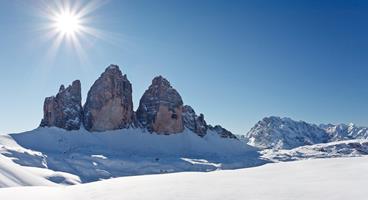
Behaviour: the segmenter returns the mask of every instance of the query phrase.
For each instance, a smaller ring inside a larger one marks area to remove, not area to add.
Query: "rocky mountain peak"
[[[110,64],[112,65],[109,65],[101,75],[102,76],[109,76],[107,75],[114,76],[125,76],[127,75],[123,75],[121,70],[120,69],[118,65]]]
[[[183,114],[184,126],[198,135],[202,137],[206,135],[208,127],[206,121],[204,120],[204,116],[203,114],[197,115],[192,107],[188,105],[185,105],[183,108]]]
[[[65,86],[62,84],[59,88],[59,93],[63,92],[65,90]]]
[[[61,85],[58,94],[55,96],[47,97],[44,102],[44,116],[41,122],[40,127],[48,127],[53,126],[61,128],[68,130],[77,130],[80,128],[82,117],[81,94],[81,85],[79,80],[77,80],[67,87],[66,89],[64,85]]]
[[[183,132],[185,127],[203,138],[210,131],[224,138],[236,138],[231,132],[219,126],[213,126],[207,125],[203,114],[197,115],[193,108],[188,105],[183,105],[182,97],[166,78],[159,76],[153,78],[151,84],[140,99],[139,106],[136,112],[133,111],[132,90],[132,86],[126,75],[122,73],[118,65],[111,64],[107,68],[93,84],[88,92],[86,102],[83,109],[81,105],[81,88],[80,81],[75,81],[68,87],[61,85],[57,95],[45,99],[44,110],[44,117],[40,126],[54,126],[69,130],[79,129],[82,123],[86,130],[99,132],[134,127],[146,128],[150,132],[154,132],[160,134],[173,134]]]
[[[154,87],[163,87],[172,88],[170,82],[166,79],[160,75],[161,76],[156,76],[152,81],[152,82],[151,86]]]
[[[181,97],[179,93],[173,88],[168,80],[161,76],[157,76],[152,80],[152,84],[149,87],[146,94],[151,98],[162,101],[162,103],[173,104],[177,104],[173,106],[182,105],[183,105],[183,102]]]
[[[102,131],[119,129],[128,127],[132,124],[134,115],[132,97],[132,86],[126,76],[122,74],[122,73],[117,65],[110,65],[95,82],[89,90],[84,108],[84,125],[87,130],[94,131]]]
[[[107,71],[112,70],[116,70],[120,71],[119,66],[115,64],[111,64],[104,70]]]
[[[181,97],[179,93],[170,85],[169,81],[161,76],[153,78],[152,83],[142,96],[137,112],[137,118],[139,122],[151,132],[155,132],[161,134],[169,134],[182,132],[184,129],[182,114],[183,108],[183,102]]]

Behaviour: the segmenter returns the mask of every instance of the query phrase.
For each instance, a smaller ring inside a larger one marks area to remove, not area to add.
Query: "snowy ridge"
[[[45,178],[41,173],[41,178],[49,181],[47,183],[37,182],[31,185],[48,185],[50,181],[63,184],[75,184],[81,182],[89,182],[116,177],[149,174],[154,174],[187,171],[211,171],[219,169],[233,169],[260,165],[266,162],[260,159],[260,155],[255,148],[244,144],[238,140],[222,138],[215,131],[210,131],[203,138],[188,130],[180,134],[166,135],[151,134],[143,129],[123,129],[114,131],[98,132],[89,132],[85,130],[67,131],[63,129],[53,127],[51,128],[39,128],[32,131],[16,134],[4,135],[0,137],[0,155],[10,158],[11,164],[20,168],[29,167],[51,171],[55,175],[49,175]],[[2,187],[15,185],[3,183]],[[19,185],[30,185],[25,183],[19,182]]]

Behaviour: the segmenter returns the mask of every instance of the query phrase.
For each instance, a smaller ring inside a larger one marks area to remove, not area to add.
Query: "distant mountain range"
[[[368,127],[358,127],[351,123],[349,124],[340,124],[336,125],[330,124],[325,124],[317,125],[301,121],[296,121],[289,118],[284,118],[272,116],[271,117],[267,117],[261,120],[248,132],[239,138],[248,144],[263,149],[291,149],[302,146],[309,145],[355,139],[368,139]]]

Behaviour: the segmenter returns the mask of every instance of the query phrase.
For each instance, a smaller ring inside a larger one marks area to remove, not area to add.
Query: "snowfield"
[[[0,135],[0,183],[0,187],[36,185],[49,185],[54,183],[68,185],[95,181],[125,176],[152,174],[158,174],[188,171],[212,171],[220,169],[235,169],[260,165],[267,163],[260,156],[257,149],[238,140],[221,138],[218,134],[210,131],[203,139],[187,129],[183,133],[172,135],[163,135],[151,134],[141,129],[125,129],[113,131],[91,133],[84,130],[68,131],[54,127],[52,128],[39,128],[32,131],[16,134]]]
[[[0,154],[0,187],[25,186],[45,185],[50,186],[56,186],[57,183],[62,184],[78,184],[81,182],[78,176],[73,175],[66,173],[60,172],[56,172],[45,168],[27,167],[21,166],[14,163],[8,158]]]
[[[34,200],[44,199],[61,200],[116,200],[127,199],[132,200],[151,199],[170,200],[174,199],[179,200],[195,200],[199,199],[206,200],[242,200],[246,199],[269,200],[343,200],[347,199],[362,200],[367,199],[366,188],[368,181],[368,157],[358,157],[354,158],[341,158],[319,159],[290,162],[274,163],[252,168],[233,170],[224,170],[205,173],[201,172],[186,172],[158,175],[150,175],[116,178],[92,183],[70,186],[17,187],[0,189],[0,199],[25,200],[23,199]]]
[[[221,138],[216,132],[210,132],[203,138],[188,130],[176,135],[163,135],[151,134],[141,129],[127,129],[97,133],[88,132],[84,130],[74,131],[67,131],[57,128],[38,128],[32,131],[16,134],[0,135],[0,199],[21,200],[25,199],[32,200],[46,199],[59,200],[85,200],[158,199],[162,200],[169,199],[210,199],[229,200],[233,199],[280,200],[304,200],[367,199],[365,192],[368,181],[368,152],[368,140],[364,139],[349,140],[304,146],[291,149],[271,149],[261,150],[250,146],[241,140]]]
[[[311,145],[307,145],[288,150],[282,149],[278,150],[268,149],[261,151],[263,158],[270,161],[274,162],[287,161],[291,161],[307,159],[324,158],[349,157],[357,157],[361,156],[368,155],[368,139],[356,139],[354,140],[349,140],[317,144]]]

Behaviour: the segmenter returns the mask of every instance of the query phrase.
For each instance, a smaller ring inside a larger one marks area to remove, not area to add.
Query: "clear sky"
[[[154,76],[159,75],[166,77],[182,96],[185,104],[189,104],[199,113],[204,113],[207,122],[221,125],[237,134],[244,134],[259,120],[266,116],[275,115],[316,123],[345,123],[351,122],[368,127],[368,1],[313,0],[267,1],[219,1],[215,0],[155,1],[128,1],[112,0],[101,4],[97,2],[96,8],[87,15],[88,26],[98,30],[98,35],[79,34],[81,47],[77,48],[67,39],[60,42],[59,48],[55,48],[56,38],[47,37],[47,32],[44,28],[49,22],[45,10],[54,8],[46,5],[53,1],[0,1],[0,133],[29,130],[38,126],[41,119],[44,97],[56,94],[60,84],[68,84],[77,78],[82,81],[83,100],[89,88],[109,64],[118,64],[133,85],[134,106],[136,110],[140,98]],[[80,2],[82,6],[88,3]]]

